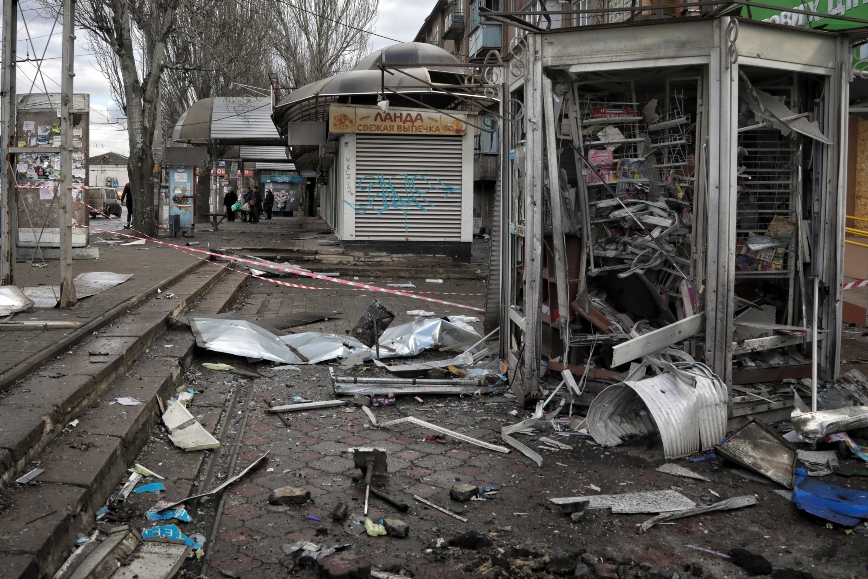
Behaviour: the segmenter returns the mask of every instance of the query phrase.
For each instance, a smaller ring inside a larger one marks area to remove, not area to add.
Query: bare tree
[[[368,31],[375,21],[380,0],[293,0],[275,3],[281,17],[274,19],[273,46],[282,80],[290,86],[298,87],[352,68],[368,52],[370,36]]]
[[[167,136],[183,112],[199,100],[212,97],[252,96],[268,97],[269,71],[272,67],[272,54],[267,41],[274,13],[268,0],[184,0],[188,7],[178,15],[177,29],[184,32],[171,36],[167,44],[168,62],[184,64],[167,66],[162,78],[162,110]],[[207,221],[211,185],[208,170],[200,172],[197,188],[198,221]],[[211,147],[209,151],[210,161],[225,154],[228,147]]]
[[[77,4],[76,23],[88,32],[91,48],[103,73],[109,81],[114,97],[125,114],[129,138],[130,153],[128,167],[134,208],[133,221],[137,229],[151,235],[156,233],[154,214],[154,161],[153,148],[154,134],[157,123],[161,77],[166,63],[167,41],[175,31],[176,20],[183,0],[80,0]]]

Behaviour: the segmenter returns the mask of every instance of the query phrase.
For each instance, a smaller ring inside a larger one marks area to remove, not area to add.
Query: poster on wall
[[[192,228],[193,222],[193,203],[194,199],[193,182],[193,167],[172,167],[169,171],[169,183],[170,219],[173,219],[175,214],[180,216],[180,228],[185,229]]]

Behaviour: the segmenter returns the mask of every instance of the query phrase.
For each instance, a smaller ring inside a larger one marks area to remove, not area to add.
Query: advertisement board
[[[180,229],[189,229],[193,227],[194,203],[195,194],[194,189],[193,167],[169,167],[169,193],[170,209],[169,207],[170,220],[174,219],[175,214],[180,216]]]

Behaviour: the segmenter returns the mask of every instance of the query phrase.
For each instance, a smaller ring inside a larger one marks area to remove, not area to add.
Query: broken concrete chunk
[[[383,525],[388,535],[403,538],[408,536],[409,530],[409,526],[405,521],[397,519],[383,519]]]
[[[349,508],[346,503],[340,502],[335,508],[331,514],[331,518],[336,521],[343,521],[347,519],[349,512]]]
[[[177,401],[169,402],[166,412],[162,416],[163,421],[170,433],[169,437],[176,446],[188,452],[215,448],[220,446],[219,442],[201,426],[184,406]]]
[[[322,558],[318,560],[319,572],[319,576],[331,579],[363,579],[371,576],[371,566],[370,561],[361,557],[357,557],[353,552],[342,552],[331,556]]]
[[[478,487],[474,485],[464,483],[460,483],[452,486],[450,490],[450,498],[459,502],[466,502],[478,495],[479,491]]]
[[[268,500],[271,505],[281,505],[302,504],[306,502],[310,499],[310,491],[306,489],[298,487],[291,487],[287,486],[276,489],[270,493]]]

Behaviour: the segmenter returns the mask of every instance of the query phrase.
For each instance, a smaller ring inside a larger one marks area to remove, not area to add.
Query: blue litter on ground
[[[184,508],[180,508],[159,512],[153,511],[149,511],[145,514],[149,520],[165,520],[176,519],[183,522],[191,522],[192,520],[188,512]]]
[[[709,460],[713,460],[717,458],[717,455],[714,453],[710,453],[710,454],[690,459],[691,462],[700,462]]]
[[[142,534],[143,539],[164,539],[176,542],[182,542],[191,547],[195,550],[201,548],[202,544],[185,535],[176,525],[166,525],[164,526],[158,526],[147,529],[143,529]]]
[[[800,509],[814,515],[845,526],[854,526],[864,520],[868,519],[868,491],[861,491],[821,482],[816,478],[808,477],[805,469],[797,468],[795,472],[795,484],[793,494],[793,502]]]
[[[321,519],[315,516],[311,515],[307,515],[305,518],[309,520],[317,521],[317,522],[321,521]]]
[[[157,492],[166,490],[164,484],[160,482],[155,482],[157,483],[152,483],[136,488],[133,492],[137,494],[140,494],[144,492]]]

